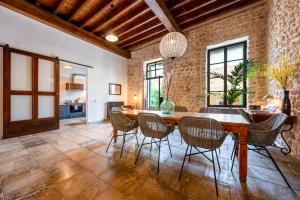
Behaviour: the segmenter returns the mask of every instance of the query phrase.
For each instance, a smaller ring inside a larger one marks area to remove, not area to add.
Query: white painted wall
[[[121,57],[110,52],[95,46],[65,33],[57,30],[34,20],[19,14],[0,6],[0,43],[4,44],[8,44],[12,47],[32,52],[65,59],[93,66],[96,68],[92,69],[88,69],[88,80],[87,89],[88,93],[87,100],[87,115],[88,122],[93,122],[103,120],[106,116],[106,102],[114,100],[126,101],[127,97],[127,59]],[[0,70],[1,74],[0,78],[0,104],[1,102],[0,109],[0,138],[2,135],[2,113],[3,115],[2,104],[3,83],[2,79],[3,73],[2,69],[3,65],[2,58],[2,48],[0,48]],[[122,96],[108,96],[108,84],[109,82],[122,84]]]

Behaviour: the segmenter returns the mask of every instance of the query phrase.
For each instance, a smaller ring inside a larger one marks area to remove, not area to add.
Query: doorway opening
[[[86,117],[87,99],[87,68],[73,64],[61,61],[60,64],[60,118],[62,125],[70,125],[85,124],[87,121]]]

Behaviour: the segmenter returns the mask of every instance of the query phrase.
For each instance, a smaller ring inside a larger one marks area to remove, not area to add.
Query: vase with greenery
[[[214,93],[215,94],[210,93],[206,93],[199,95],[198,96],[198,97],[202,96],[215,95],[221,96],[223,100],[225,100],[229,108],[231,109],[233,105],[237,102],[242,98],[244,94],[250,93],[250,91],[244,88],[243,87],[243,82],[248,79],[250,79],[255,75],[261,70],[261,66],[256,62],[252,60],[245,60],[237,65],[225,76],[221,73],[215,72],[211,72],[211,78],[219,78],[225,81],[225,78],[229,84],[229,87],[226,92]]]
[[[161,104],[160,107],[161,111],[165,114],[170,114],[174,112],[175,105],[171,100],[169,97],[170,87],[171,89],[172,78],[173,70],[165,72],[164,79],[164,86],[165,96],[164,100]]]
[[[285,55],[280,57],[277,64],[275,65],[265,65],[265,73],[264,71],[265,76],[270,77],[276,81],[284,91],[284,98],[283,98],[281,111],[286,114],[289,115],[291,114],[291,103],[289,97],[289,84],[293,75],[295,70],[296,70],[300,63],[300,55],[298,58],[296,62],[295,63],[291,63],[288,55]]]

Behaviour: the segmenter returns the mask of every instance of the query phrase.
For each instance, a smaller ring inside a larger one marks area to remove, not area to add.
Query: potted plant
[[[291,63],[288,55],[285,55],[280,57],[277,64],[273,65],[267,64],[264,72],[265,76],[270,77],[273,79],[280,85],[284,92],[284,98],[283,98],[281,111],[286,114],[289,115],[291,114],[291,103],[289,97],[289,84],[292,76],[297,67],[300,63],[300,55],[298,58],[296,62],[295,63]]]
[[[219,95],[224,100],[226,100],[227,104],[231,110],[234,103],[238,102],[243,95],[248,93],[251,92],[245,89],[244,89],[242,85],[244,80],[252,78],[255,74],[261,70],[261,69],[260,65],[256,62],[252,60],[245,60],[237,65],[228,73],[226,77],[222,74],[217,72],[212,72],[210,73],[212,78],[219,78],[223,80],[227,79],[227,80],[230,84],[230,88],[227,89],[227,92],[223,93],[215,93],[217,94],[205,93],[197,96]]]

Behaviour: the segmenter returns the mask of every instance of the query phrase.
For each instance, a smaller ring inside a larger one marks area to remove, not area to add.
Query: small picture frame
[[[121,95],[121,84],[119,84],[109,83],[109,95]]]

